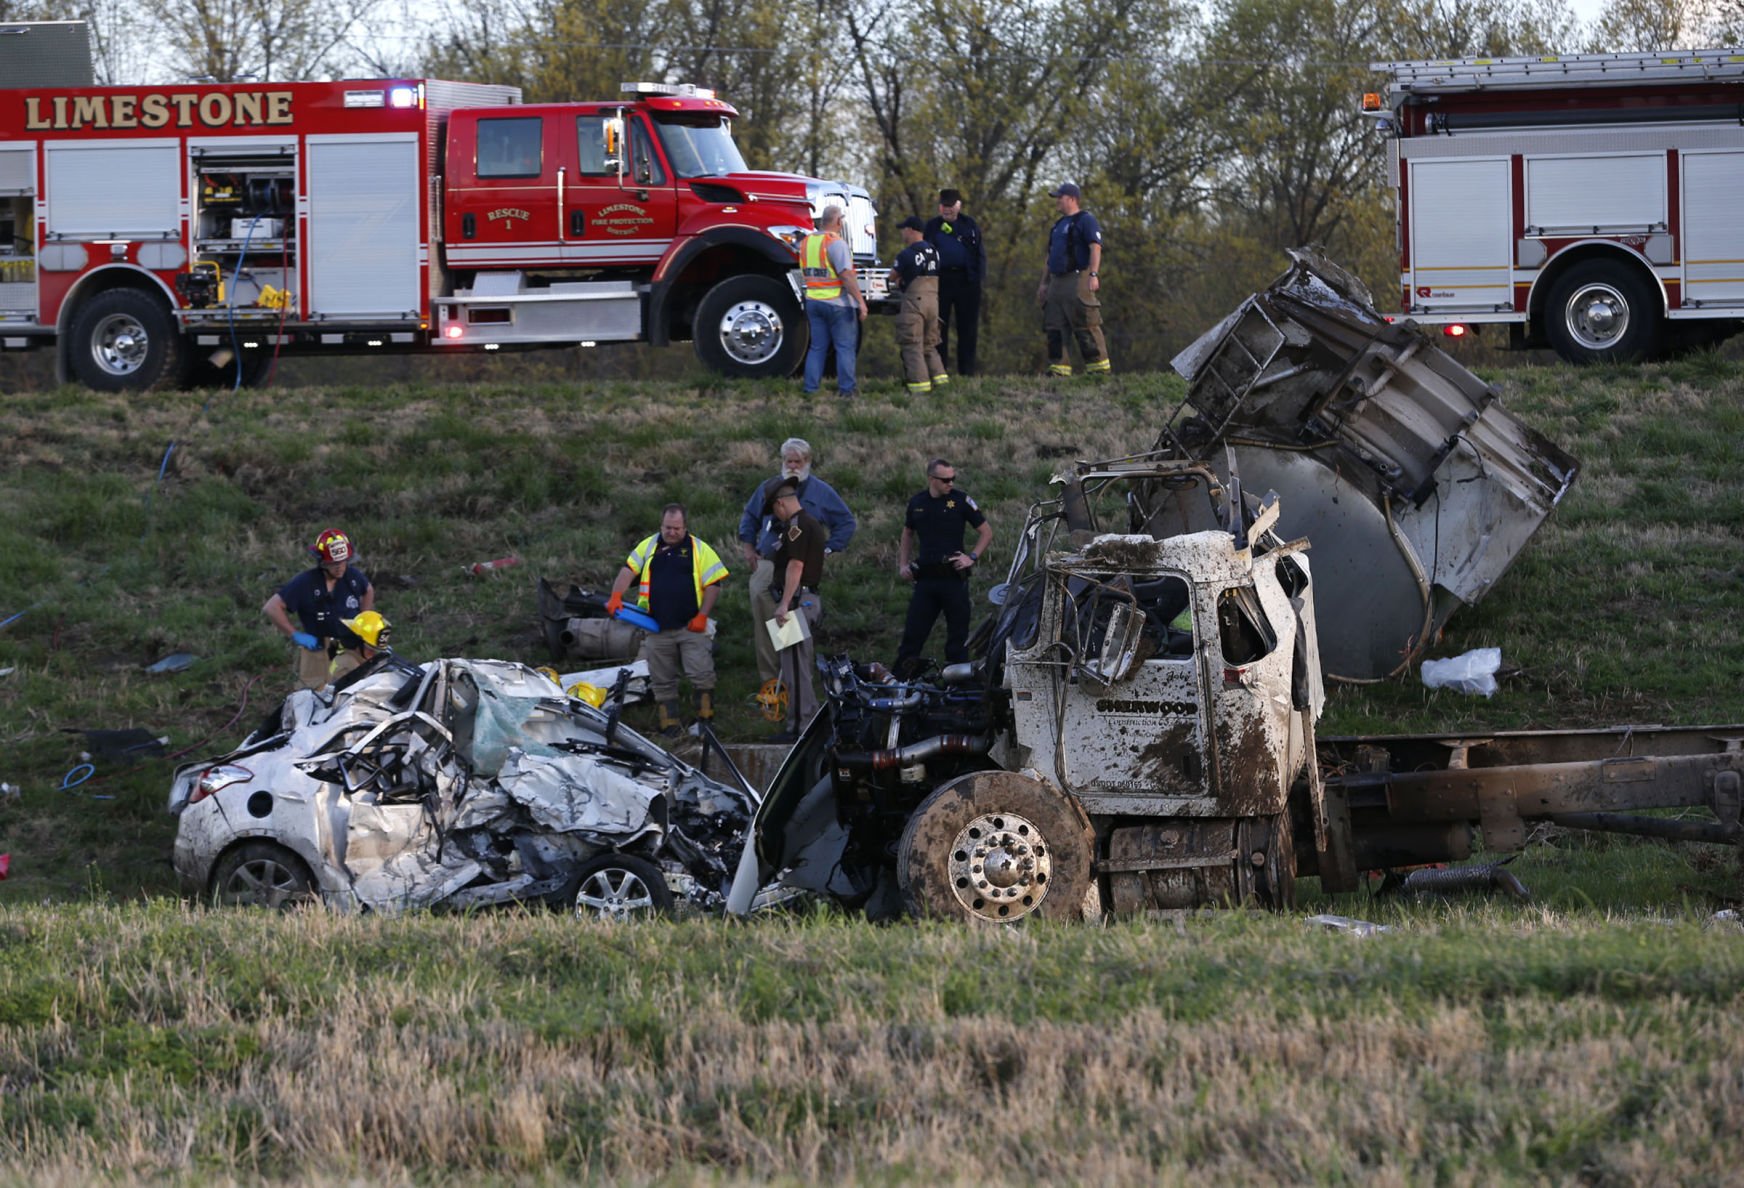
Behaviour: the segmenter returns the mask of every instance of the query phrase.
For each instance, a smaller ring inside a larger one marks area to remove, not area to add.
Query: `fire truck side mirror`
[[[625,129],[622,117],[613,117],[603,120],[603,147],[606,167],[622,172]]]

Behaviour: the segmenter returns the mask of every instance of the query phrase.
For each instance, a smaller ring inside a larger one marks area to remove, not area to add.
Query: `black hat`
[[[963,201],[960,191],[954,188],[948,188],[940,190],[938,202],[942,206],[952,205]]]
[[[924,224],[917,216],[911,215],[901,221],[897,226],[898,230],[909,229],[920,231],[924,231]]]
[[[1081,198],[1080,188],[1073,182],[1067,181],[1060,184],[1049,193],[1049,197],[1058,198],[1064,196],[1076,199]]]
[[[768,493],[765,504],[765,514],[772,514],[777,500],[785,496],[791,495],[797,497],[798,482],[788,477],[777,483]]]

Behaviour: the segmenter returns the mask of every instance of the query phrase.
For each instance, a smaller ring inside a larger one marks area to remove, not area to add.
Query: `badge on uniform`
[[[787,536],[790,541],[797,541],[802,534],[802,528],[796,523],[789,528]]]
[[[964,495],[964,498],[967,505],[971,510],[978,510],[978,506],[971,496]]]
[[[950,499],[952,500],[947,500],[946,506],[947,510],[955,508],[956,504],[955,499]]]

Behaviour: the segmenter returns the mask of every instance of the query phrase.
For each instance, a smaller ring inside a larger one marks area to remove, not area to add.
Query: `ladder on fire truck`
[[[1744,49],[1729,48],[1661,53],[1604,53],[1507,57],[1477,57],[1370,64],[1372,70],[1393,76],[1388,89],[1391,95],[1481,91],[1565,88],[1571,86],[1624,86],[1652,82],[1695,82],[1715,80],[1744,80]]]

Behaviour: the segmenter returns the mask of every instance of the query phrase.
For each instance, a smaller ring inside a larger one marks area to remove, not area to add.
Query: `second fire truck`
[[[637,341],[661,345],[691,339],[702,363],[721,373],[748,376],[790,375],[806,347],[795,247],[827,203],[844,206],[851,245],[876,298],[874,211],[866,191],[840,183],[748,168],[730,133],[735,110],[710,92],[689,86],[626,84],[621,99],[591,103],[523,104],[515,87],[414,80],[0,90],[0,348],[56,347],[62,376],[105,391],[260,378],[276,354],[381,351],[460,351]]]
[[[1717,342],[1740,329],[1744,297],[1744,51],[1718,49],[1664,54],[1620,53],[1379,63],[1372,67],[1391,76],[1386,92],[1365,96],[1364,110],[1389,137],[1389,169],[1397,200],[1402,311],[1421,324],[1451,326],[1506,325],[1514,347],[1550,347],[1570,363],[1629,361]]]

